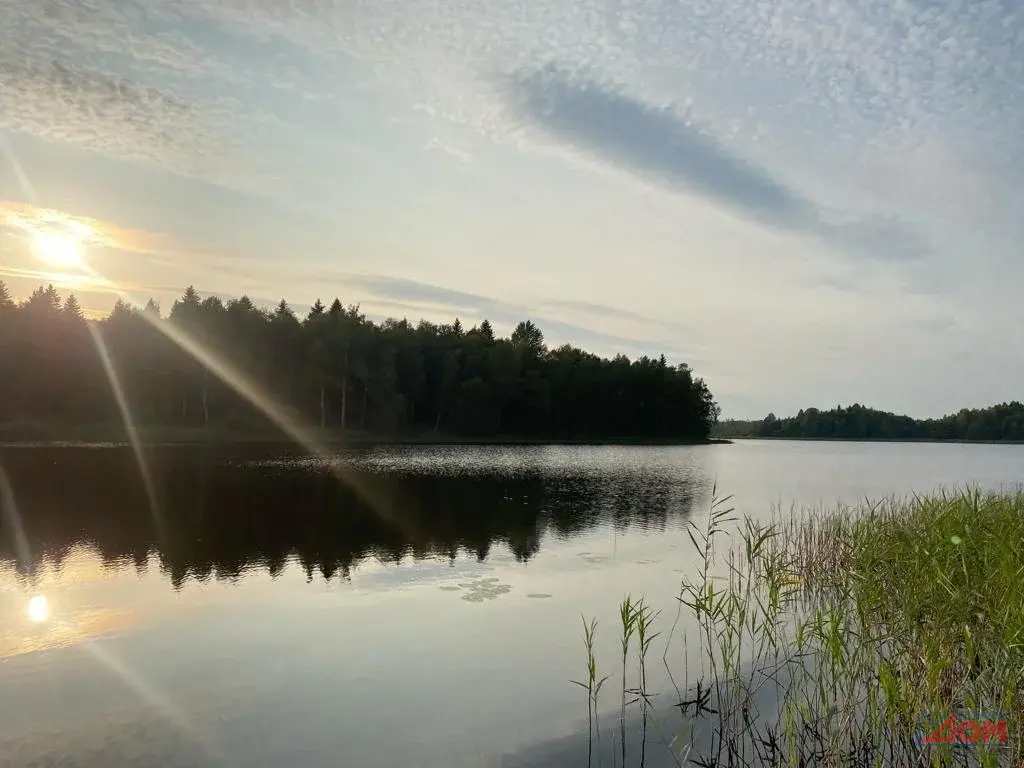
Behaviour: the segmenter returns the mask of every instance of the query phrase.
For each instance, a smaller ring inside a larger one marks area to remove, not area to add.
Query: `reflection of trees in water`
[[[152,554],[158,554],[162,569],[177,588],[189,578],[231,580],[256,567],[277,577],[289,562],[298,562],[310,578],[347,578],[351,568],[368,556],[392,564],[411,555],[414,559],[455,558],[462,552],[483,560],[501,543],[521,562],[536,555],[546,532],[563,539],[579,535],[601,524],[660,530],[673,518],[686,516],[705,491],[702,480],[628,468],[619,472],[530,470],[519,474],[492,471],[458,475],[359,471],[355,476],[361,494],[316,467],[283,465],[267,466],[219,461],[199,450],[164,449],[154,453],[153,472],[165,534],[160,538],[130,450],[66,450],[62,451],[14,451],[0,457],[9,475],[33,558],[18,568],[28,577],[44,559],[59,568],[76,546],[91,545],[107,565],[145,569]],[[0,529],[0,559],[18,562],[12,531]]]

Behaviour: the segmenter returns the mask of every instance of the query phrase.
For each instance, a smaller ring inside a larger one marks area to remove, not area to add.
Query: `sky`
[[[550,345],[570,343],[604,355],[664,354],[705,378],[727,417],[746,418],[856,402],[922,417],[1021,398],[1024,261],[1024,9],[1009,0],[445,0],[4,0],[0,5],[0,277],[18,298],[45,282],[74,293],[91,313],[106,313],[122,291],[141,303],[151,296],[167,311],[186,286],[227,298],[244,295],[269,306],[284,298],[302,315],[316,298],[360,304],[366,315],[476,324],[486,316],[505,335],[521,318],[537,321]],[[85,269],[40,248],[40,233],[80,246]]]

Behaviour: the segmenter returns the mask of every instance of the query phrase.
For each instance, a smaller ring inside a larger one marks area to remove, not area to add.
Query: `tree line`
[[[941,440],[990,441],[1024,441],[1024,404],[1014,401],[980,409],[967,409],[939,418],[919,419],[870,408],[857,404],[825,410],[815,408],[801,409],[795,417],[778,418],[772,413],[761,421],[726,420],[714,426],[715,435],[722,438],[737,437],[844,439]]]
[[[407,431],[457,436],[550,439],[634,439],[705,440],[720,412],[708,387],[686,364],[670,365],[664,357],[604,358],[569,345],[549,349],[536,323],[522,320],[507,339],[498,337],[487,320],[467,330],[458,318],[446,324],[395,318],[375,324],[355,305],[344,305],[337,297],[328,307],[318,300],[302,318],[283,300],[270,312],[244,297],[225,302],[189,287],[164,318],[152,299],[142,310],[119,300],[107,318],[88,321],[73,294],[63,299],[53,286],[40,287],[19,304],[0,281],[0,423],[97,424],[119,420],[118,404],[100,350],[107,356],[136,424],[149,426],[257,428],[269,425],[262,413],[172,338],[184,336],[236,369],[276,403],[304,422],[325,428],[391,434]]]

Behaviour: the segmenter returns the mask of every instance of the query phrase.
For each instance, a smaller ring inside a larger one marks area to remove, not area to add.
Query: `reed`
[[[736,516],[727,499],[714,498],[705,520],[688,528],[697,558],[693,576],[681,580],[676,618],[665,635],[667,664],[679,642],[687,655],[695,647],[700,659],[695,679],[676,687],[677,705],[693,735],[678,747],[680,758],[700,766],[801,765],[999,766],[1024,764],[1024,508],[1024,494],[968,490],[780,517],[767,524]],[[640,704],[645,742],[651,695],[647,688],[646,662],[658,617],[642,599],[626,598],[620,606],[622,639],[621,760],[625,767],[626,707]],[[933,723],[956,711],[999,713],[1006,719],[1008,745],[931,745],[921,743],[922,721]],[[635,688],[626,684],[626,658],[635,646],[640,680]],[[592,686],[587,707],[596,716],[600,686]]]

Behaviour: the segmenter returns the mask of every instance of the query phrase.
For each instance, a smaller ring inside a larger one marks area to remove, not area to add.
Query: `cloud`
[[[505,96],[514,112],[572,147],[590,152],[618,167],[722,204],[736,213],[766,225],[821,237],[839,246],[871,255],[883,254],[891,258],[911,258],[925,255],[927,248],[920,238],[893,219],[864,218],[839,224],[827,220],[835,215],[806,199],[766,169],[756,165],[731,152],[723,143],[694,126],[690,120],[680,117],[673,108],[647,104],[609,86],[577,76],[553,64],[540,70],[518,72],[505,80]]]
[[[18,268],[3,265],[0,269],[0,276],[34,281],[39,284],[52,284],[59,288],[70,288],[74,290],[91,290],[105,293],[118,290],[113,284],[104,278],[76,273]]]
[[[657,355],[664,354],[674,360],[694,363],[699,360],[692,347],[679,346],[682,327],[602,305],[555,299],[542,299],[529,303],[503,300],[484,295],[381,274],[338,273],[311,277],[295,276],[296,295],[284,297],[292,308],[301,316],[317,297],[326,304],[337,297],[345,304],[358,304],[370,319],[380,321],[390,317],[404,317],[413,322],[423,319],[439,322],[451,322],[458,316],[467,327],[488,318],[501,333],[510,333],[520,321],[530,319],[540,325],[551,347],[568,343],[599,354]],[[597,316],[647,322],[647,332],[630,335],[625,328],[617,334],[592,327],[591,321]],[[248,294],[253,303],[269,308],[275,307],[280,299],[269,299],[274,289],[268,284],[254,286]],[[226,301],[242,295],[228,284],[223,287],[196,283],[195,287],[203,295],[215,295]],[[163,295],[180,294],[184,287],[167,285],[152,288]],[[584,316],[577,321],[565,313],[566,308]],[[692,331],[685,334],[688,339],[695,338]]]
[[[648,333],[652,331],[657,334],[680,334],[692,337],[694,329],[684,324],[656,318],[637,312],[588,301],[561,299],[540,299],[537,304],[541,311],[567,311],[580,316],[588,323],[602,321],[638,325]]]
[[[248,260],[195,244],[165,233],[123,226],[113,222],[0,198],[0,279],[9,278],[13,291],[25,293],[40,284],[50,284],[98,300],[96,305],[85,308],[97,313],[113,304],[113,296],[127,294],[138,302],[152,296],[165,300],[182,292],[185,285],[198,279],[231,280],[235,289],[258,272]],[[53,234],[75,240],[81,247],[87,267],[77,269],[73,266],[51,267],[33,257],[33,241],[37,233]],[[273,285],[275,281],[264,274],[262,284]],[[181,285],[171,285],[163,281],[173,281],[180,276]]]
[[[91,212],[161,227],[175,235],[112,229],[108,221],[89,224],[111,242],[148,258],[105,253],[106,265],[134,281],[305,299],[329,291],[378,310],[442,319],[489,316],[496,324],[534,316],[553,339],[614,348],[694,343],[736,398],[756,380],[764,410],[824,392],[858,389],[879,369],[919,399],[956,400],[970,384],[946,395],[947,340],[941,327],[913,331],[912,319],[936,304],[977,319],[967,327],[979,345],[1013,327],[1022,225],[1014,207],[1024,179],[1024,17],[1003,0],[914,2],[835,0],[815,2],[612,0],[457,0],[441,5],[423,0],[0,0],[0,128],[44,138],[15,142],[35,192],[23,196],[59,207],[92,186],[105,195]],[[497,283],[477,267],[492,244],[494,253],[521,254],[521,275]],[[144,169],[155,168],[270,198],[273,205],[175,180],[172,188]],[[910,340],[921,357],[937,361],[929,372],[902,352],[871,362],[878,348]],[[417,275],[458,274],[463,292],[397,279]],[[572,299],[532,296],[528,275],[573,295]],[[553,153],[609,172],[597,179],[551,159]],[[79,149],[143,165],[143,173],[81,155]],[[844,362],[808,363],[807,349],[826,349]],[[755,227],[704,214],[710,206],[756,223]],[[36,147],[47,142],[73,146],[50,159]],[[578,299],[595,298],[641,310],[627,312]],[[996,354],[976,367],[1010,365]],[[316,215],[286,218],[287,207]],[[361,269],[395,275],[348,276]],[[669,191],[650,194],[650,178]],[[668,320],[684,316],[693,329]]]
[[[643,314],[606,305],[587,301],[559,299],[548,299],[541,302],[543,306],[562,308],[594,316],[600,316],[645,323],[660,323],[664,321],[655,320]],[[673,323],[665,325],[676,328],[683,327]]]
[[[346,275],[338,280],[357,294],[363,291],[389,302],[394,309],[406,308],[413,317],[426,309],[448,312],[451,320],[458,316],[489,320],[511,330],[519,321],[531,319],[539,325],[552,345],[567,343],[607,355],[619,353],[657,355],[663,353],[678,361],[696,362],[693,350],[679,347],[675,339],[635,336],[606,332],[550,315],[553,308],[585,309],[587,315],[606,313],[610,316],[658,324],[649,318],[597,304],[554,299],[540,300],[534,306],[497,299],[474,293],[451,289],[407,279],[380,275]],[[678,332],[679,326],[665,323],[666,328]]]
[[[0,127],[28,132],[44,138],[76,144],[110,155],[151,162],[162,167],[191,171],[205,148],[210,146],[211,128],[205,124],[198,110],[153,88],[144,88],[121,78],[83,69],[71,63],[53,59],[45,62],[22,57],[14,50],[0,54],[0,101],[4,106],[0,119]]]
[[[0,6],[0,129],[28,133],[48,141],[66,143],[118,160],[123,160],[243,190],[266,185],[266,174],[256,153],[249,151],[245,129],[269,119],[265,111],[236,97],[242,82],[235,70],[188,38],[179,28],[160,26],[159,17],[147,11],[148,4],[102,0],[9,0]]]
[[[0,16],[10,41],[17,37],[18,46],[36,56],[67,48],[86,48],[108,54],[121,54],[142,64],[146,63],[198,75],[208,75],[213,64],[214,58],[188,42],[184,37],[169,30],[152,27],[153,10],[163,4],[158,2],[144,5],[128,0],[8,0],[0,11]],[[149,33],[144,36],[137,34],[143,30]]]
[[[651,174],[679,187],[696,191],[756,217],[789,225],[806,220],[809,213],[807,204],[765,172],[730,155],[725,148],[678,117],[673,109],[648,105],[593,81],[581,80],[564,70],[551,66],[531,73],[519,72],[509,79],[508,97],[518,114],[574,146],[593,151],[614,163],[642,174]]]
[[[497,309],[507,309],[509,304],[472,293],[449,289],[408,279],[378,275],[350,275],[345,278],[345,284],[352,285],[379,296],[401,302],[407,302],[413,305],[432,304],[473,313],[485,313]]]
[[[367,311],[381,319],[388,316],[405,315],[416,321],[425,316],[449,321],[458,316],[477,322],[485,318],[510,331],[520,320],[531,319],[539,323],[553,344],[569,343],[603,354],[664,354],[693,363],[694,354],[677,346],[676,339],[686,329],[677,324],[660,321],[641,314],[591,302],[544,297],[527,304],[381,274],[326,273],[296,270],[291,275],[293,285],[306,289],[310,303],[317,297],[329,302],[336,295],[346,303],[364,304]],[[118,275],[91,275],[12,266],[0,266],[0,275],[85,291],[132,294],[137,300],[148,294],[164,299],[181,293],[187,283],[194,283],[203,295],[216,295],[226,300],[239,297],[239,278],[252,286],[247,295],[260,306],[274,307],[279,299],[268,298],[277,286],[271,273],[241,259],[185,243],[168,235],[0,198],[0,229],[30,245],[30,238],[39,231],[58,231],[80,241],[86,249],[109,248],[150,257],[150,262],[179,269],[197,266],[210,282],[195,281],[197,275],[183,273],[182,285],[121,279]],[[593,328],[595,318],[623,326],[617,334]],[[289,302],[301,313],[304,302],[292,297]],[[628,326],[641,326],[640,333],[630,336]]]
[[[468,152],[441,139],[440,137],[434,136],[428,141],[424,147],[425,151],[439,151],[451,156],[463,164],[472,162],[474,160],[472,153]]]
[[[187,101],[208,118],[223,111],[214,93],[236,95],[221,143],[248,137],[240,112],[250,121],[289,121],[286,109],[263,115],[251,97],[266,97],[268,87],[306,98],[344,101],[343,92],[397,86],[415,101],[428,104],[435,119],[461,120],[505,138],[515,131],[485,85],[487,71],[522,72],[555,59],[568,69],[600,70],[599,82],[621,82],[640,104],[696,101],[703,119],[714,117],[716,132],[726,126],[793,144],[861,147],[882,142],[899,149],[930,135],[972,131],[1005,137],[1022,125],[1019,20],[1006,9],[989,4],[899,3],[878,14],[877,4],[826,0],[808,9],[789,1],[771,4],[742,0],[727,7],[705,0],[684,3],[546,0],[496,0],[480,5],[461,0],[445,6],[412,0],[352,3],[339,0],[6,0],[0,8],[0,48],[16,60],[47,64],[57,50],[70,61],[110,63],[126,80],[155,87],[175,85],[171,97],[199,89],[207,98]],[[761,189],[784,204],[787,189]],[[191,173],[207,170],[192,162]]]

